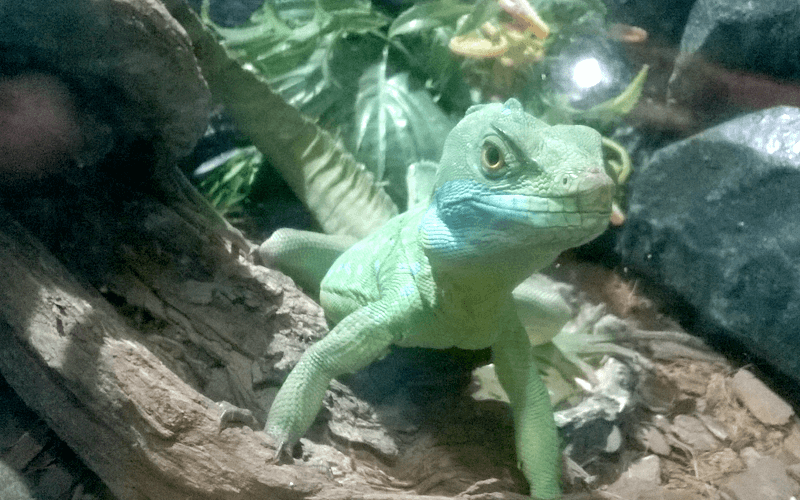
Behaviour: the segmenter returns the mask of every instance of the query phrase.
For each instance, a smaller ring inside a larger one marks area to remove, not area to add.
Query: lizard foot
[[[275,454],[271,462],[273,464],[290,464],[294,463],[295,449],[295,445],[298,443],[291,443],[287,440],[280,440],[275,447]],[[264,432],[268,437],[274,441],[271,442],[276,442],[272,436],[268,432]]]

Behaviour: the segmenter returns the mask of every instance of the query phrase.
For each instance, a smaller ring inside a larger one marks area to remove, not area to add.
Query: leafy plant
[[[223,215],[231,218],[241,214],[242,210],[242,202],[247,198],[263,160],[263,156],[256,147],[251,146],[243,148],[235,149],[207,161],[195,170],[195,175],[201,179],[198,187],[206,196],[214,207]]]
[[[437,161],[442,150],[444,139],[454,124],[434,102],[429,93],[414,82],[409,72],[400,72],[388,77],[387,62],[386,58],[367,69],[360,79],[354,109],[354,116],[349,126],[343,127],[346,143],[357,159],[367,164],[376,177],[381,180],[388,194],[401,206],[405,207],[407,203],[405,179],[408,165],[421,160]]]
[[[621,97],[586,111],[573,110],[567,102],[541,88],[542,79],[530,61],[515,59],[517,52],[509,51],[502,62],[457,57],[451,50],[454,37],[481,36],[480,28],[488,23],[499,24],[499,36],[515,36],[512,16],[495,0],[478,0],[472,4],[454,0],[439,0],[417,3],[392,20],[374,9],[369,1],[319,0],[279,1],[267,0],[244,26],[233,28],[214,26],[204,8],[203,19],[219,36],[222,44],[248,69],[260,75],[291,105],[343,138],[345,143],[401,208],[406,208],[405,170],[409,164],[423,160],[437,160],[447,132],[454,122],[447,114],[460,117],[468,106],[494,95],[507,98],[522,89],[511,81],[534,87],[522,96],[526,106],[552,122],[610,121],[627,111],[637,100],[644,78],[637,79]],[[532,4],[550,25],[551,38],[529,42],[546,52],[554,40],[562,40],[590,28],[606,13],[601,0],[533,0]]]
[[[241,131],[275,168],[310,211],[316,223],[324,232],[363,238],[397,213],[397,207],[376,183],[373,176],[358,164],[337,138],[300,113],[272,90],[265,81],[265,77],[240,65],[218,41],[215,35],[185,3],[170,2],[171,14],[183,25],[191,39],[199,65],[216,101],[222,105]]]
[[[259,9],[254,12],[247,24],[234,28],[225,28],[214,24],[208,14],[208,0],[205,0],[201,17],[207,25],[212,26],[221,38],[221,42],[239,61],[271,80],[275,79],[307,64],[312,54],[321,50],[329,56],[333,46],[346,35],[371,33],[380,36],[378,30],[388,24],[389,19],[372,9],[369,1],[361,0],[342,1],[330,0],[309,0],[290,2],[265,1]],[[327,75],[331,74],[328,57],[317,59]]]

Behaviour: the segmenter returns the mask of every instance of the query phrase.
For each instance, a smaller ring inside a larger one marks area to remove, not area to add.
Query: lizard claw
[[[267,446],[275,449],[275,453],[271,463],[277,464],[280,463],[293,463],[293,450],[295,442],[280,433],[275,433],[273,428],[272,432],[267,425],[263,430],[263,434],[267,437]]]
[[[271,462],[273,464],[280,464],[293,463],[292,451],[293,445],[286,440],[280,440],[275,448],[275,454]],[[269,437],[269,433],[264,433],[267,434]]]

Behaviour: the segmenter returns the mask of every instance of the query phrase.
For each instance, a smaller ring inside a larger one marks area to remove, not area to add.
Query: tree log
[[[329,482],[320,473],[300,467],[270,465],[274,451],[265,445],[265,436],[244,426],[220,427],[220,409],[212,400],[198,393],[171,371],[142,344],[142,335],[132,329],[101,295],[81,283],[49,251],[3,210],[0,214],[0,358],[1,373],[17,391],[109,486],[120,499],[209,498],[243,499],[256,498],[294,498],[311,496]]]

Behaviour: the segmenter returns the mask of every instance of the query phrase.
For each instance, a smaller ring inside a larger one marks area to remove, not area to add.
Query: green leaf
[[[304,25],[312,21],[321,12],[318,3],[314,0],[266,0],[264,3],[272,7],[279,19],[292,28]]]
[[[441,0],[417,4],[400,14],[390,26],[388,34],[389,38],[401,35],[423,32],[445,25],[454,25],[461,16],[471,13],[473,9],[473,5],[455,2],[451,0]]]
[[[350,9],[337,12],[326,27],[326,31],[345,32],[351,34],[357,33],[359,34],[375,32],[375,33],[389,23],[389,18],[375,11],[365,11]]]
[[[289,71],[306,62],[317,48],[323,35],[320,25],[315,21],[293,29],[279,19],[266,3],[251,19],[248,24],[235,28],[227,28],[215,27],[216,32],[223,37],[222,43],[242,63],[250,64],[252,68],[263,75],[273,77]]]
[[[203,22],[213,27],[221,37],[223,45],[233,53],[240,62],[249,64],[252,69],[272,79],[293,71],[308,63],[317,50],[329,55],[332,46],[342,34],[375,32],[388,24],[388,18],[382,14],[373,10],[368,2],[299,0],[285,1],[274,0],[266,2],[254,13],[246,24],[233,28],[226,28],[214,25],[206,15]],[[319,66],[328,63],[325,59],[317,58],[313,63]]]
[[[644,65],[637,75],[620,95],[586,111],[587,114],[611,113],[619,116],[627,114],[633,109],[640,99],[649,69],[649,65]]]
[[[263,155],[253,146],[227,152],[207,162],[196,171],[206,172],[205,177],[200,182],[198,188],[206,197],[216,209],[224,215],[241,209],[240,204],[249,194],[256,175],[263,161]]]
[[[215,101],[224,106],[239,128],[266,157],[307,207],[323,230],[335,234],[347,234],[361,239],[398,213],[397,207],[374,181],[374,176],[355,161],[339,140],[299,113],[269,87],[265,78],[233,59],[213,34],[184,3],[176,2],[172,14],[183,26],[191,38],[199,63]]]
[[[270,86],[289,103],[307,116],[317,121],[320,125],[333,131],[339,130],[343,124],[352,122],[359,78],[370,67],[380,60],[385,46],[384,40],[370,35],[337,38],[329,45],[321,46],[309,59],[306,64],[269,80]]]
[[[427,92],[420,86],[412,84],[409,73],[401,73],[388,77],[385,60],[367,70],[359,82],[359,92],[356,100],[354,124],[345,135],[347,144],[358,160],[363,162],[374,174],[377,180],[386,182],[386,190],[398,205],[405,206],[407,197],[406,184],[406,171],[409,164],[423,160],[438,161],[445,137],[454,124],[438,107]]]
[[[345,10],[350,10],[369,11],[371,8],[371,2],[368,0],[318,0],[320,7],[324,10],[330,12]]]
[[[639,72],[622,93],[615,97],[586,110],[580,111],[573,108],[565,103],[561,104],[565,111],[571,115],[573,119],[581,122],[590,123],[597,128],[604,128],[607,124],[616,122],[619,118],[631,111],[638,102],[643,90],[649,68],[646,64]]]
[[[459,25],[456,31],[455,35],[461,35],[477,29],[487,21],[496,17],[501,10],[496,0],[479,0],[474,5],[466,19]]]
[[[324,69],[329,56],[329,41],[323,38],[323,42],[304,63],[298,65],[293,69],[269,79],[270,86],[290,104],[315,119],[338,100],[337,92],[329,92],[336,85],[329,73]]]
[[[233,28],[222,27],[213,23],[205,9],[202,17],[205,24],[212,27],[222,38],[223,45],[233,49],[238,45],[255,39],[274,40],[282,40],[291,35],[292,28],[282,21],[269,3],[265,2],[262,6],[253,13],[247,23]]]
[[[551,124],[562,123],[577,123],[586,124],[598,129],[601,133],[618,122],[620,118],[632,110],[641,96],[649,67],[645,65],[623,91],[617,96],[585,110],[578,110],[570,105],[566,96],[552,91],[542,92],[537,96],[541,101],[543,109],[539,114],[541,118]],[[526,101],[526,106],[531,104]]]

